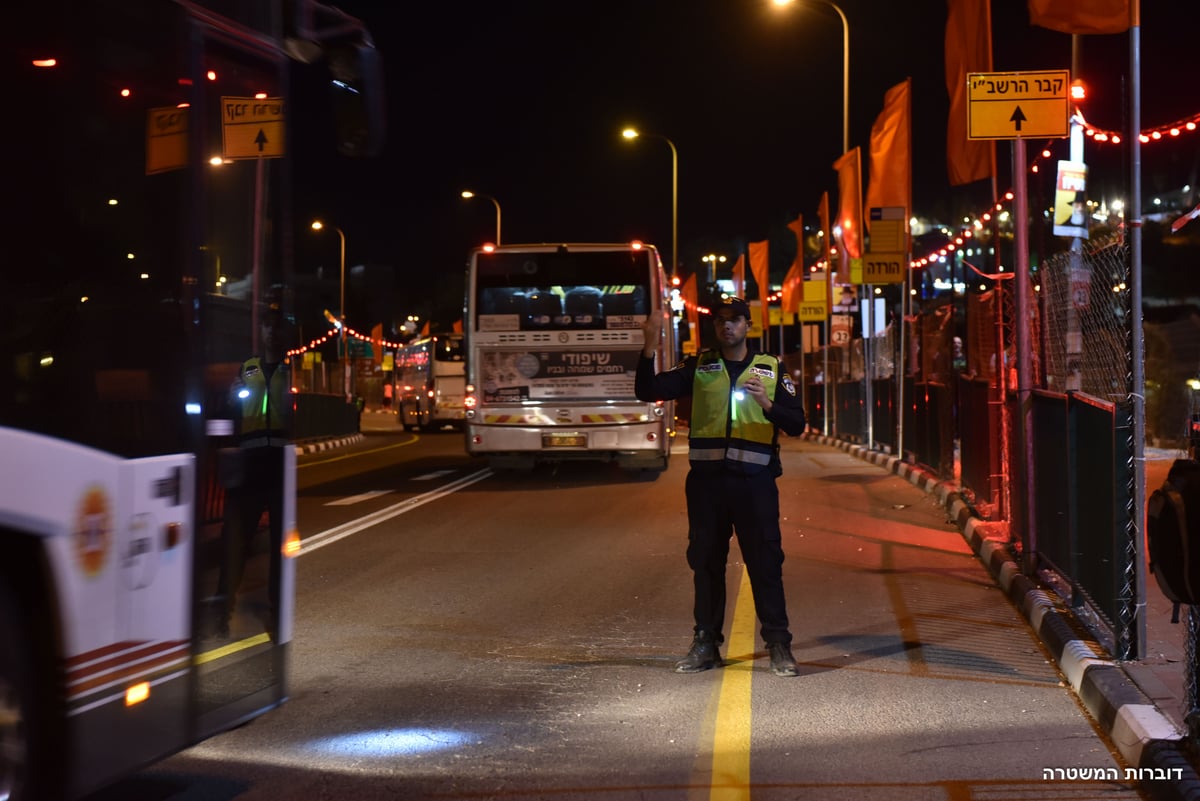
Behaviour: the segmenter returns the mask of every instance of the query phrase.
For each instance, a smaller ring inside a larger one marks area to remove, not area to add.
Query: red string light
[[[337,328],[332,328],[325,335],[312,340],[306,345],[288,351],[288,356],[295,356],[316,348],[318,346],[338,337]],[[373,343],[374,339],[347,326],[346,331],[347,336],[366,343]],[[404,347],[403,343],[381,340],[381,344],[384,348],[397,349]]]
[[[1141,131],[1138,139],[1143,143],[1157,142],[1166,139],[1176,138],[1186,133],[1195,132],[1200,126],[1200,113],[1166,125]],[[1124,140],[1119,132],[1104,129],[1089,125],[1085,123],[1085,134],[1096,142],[1103,144],[1119,144]]]

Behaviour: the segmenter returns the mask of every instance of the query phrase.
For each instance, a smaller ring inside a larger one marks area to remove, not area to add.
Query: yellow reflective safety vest
[[[286,362],[278,364],[268,380],[260,358],[253,357],[242,364],[232,390],[234,402],[240,410],[239,423],[239,446],[245,448],[272,446],[281,447],[287,444],[293,401],[290,384],[290,371]]]
[[[774,398],[779,372],[778,358],[756,353],[733,387],[720,354],[714,351],[705,351],[698,356],[693,382],[693,395],[689,444],[689,461],[693,463],[709,463],[723,461],[745,472],[756,472],[769,466],[774,456],[777,433],[774,424],[768,420],[762,407],[741,388],[749,377],[758,376],[769,398]]]

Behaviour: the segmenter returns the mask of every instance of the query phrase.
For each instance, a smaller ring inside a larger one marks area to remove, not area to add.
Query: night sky
[[[314,146],[297,163],[297,215],[335,218],[347,235],[347,262],[393,265],[402,304],[431,308],[430,298],[459,295],[467,250],[495,237],[495,206],[486,199],[462,200],[464,187],[493,196],[501,203],[503,243],[645,240],[669,252],[671,241],[671,154],[666,142],[649,136],[629,144],[619,136],[625,124],[672,139],[679,152],[678,210],[681,274],[697,270],[704,252],[735,254],[744,243],[772,236],[799,213],[814,226],[820,193],[828,190],[836,212],[836,176],[831,166],[842,151],[842,24],[831,7],[811,0],[778,9],[768,0],[519,0],[422,4],[419,15],[410,4],[370,0],[337,3],[366,23],[385,59],[389,110],[388,141],[382,158],[358,163]],[[889,87],[913,77],[914,212],[946,222],[986,208],[992,198],[989,181],[951,189],[945,167],[946,98],[943,43],[946,12],[943,0],[838,0],[851,25],[850,145],[863,148],[865,190],[870,129]],[[1142,128],[1160,125],[1200,113],[1200,94],[1187,64],[1199,11],[1185,3],[1144,2],[1142,14]],[[1071,36],[1030,26],[1024,1],[992,0],[994,71],[1069,68]],[[1129,36],[1082,36],[1082,77],[1089,82],[1088,120],[1104,128],[1124,129]],[[1198,132],[1171,143],[1145,147],[1146,196],[1195,181]],[[1118,193],[1126,176],[1124,147],[1090,148],[1094,186]],[[1010,188],[1011,145],[1000,143],[1000,192]],[[315,244],[300,257],[301,271],[332,257]],[[1068,155],[1064,139],[1052,144],[1052,162]],[[787,264],[771,263],[779,281]]]

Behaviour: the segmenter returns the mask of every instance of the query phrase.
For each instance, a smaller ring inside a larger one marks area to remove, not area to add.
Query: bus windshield
[[[0,397],[0,423],[95,448],[129,458],[190,451],[185,395],[187,351],[180,303],[172,297],[147,297],[143,287],[134,286],[120,298],[90,296],[85,304],[59,293],[36,298],[23,307],[0,309],[8,323],[0,343],[0,381],[7,389]]]
[[[477,317],[474,323],[479,331],[637,328],[649,309],[650,254],[642,250],[574,251],[560,249],[555,252],[499,252],[478,254],[475,286]]]
[[[164,106],[184,103],[189,97],[175,80],[186,61],[168,36],[144,34],[173,28],[175,11],[167,4],[146,4],[138,24],[114,24],[101,7],[80,8],[78,20],[47,14],[26,29],[30,43],[59,45],[36,52],[52,51],[71,63],[31,69],[26,80],[12,81],[10,100],[46,125],[50,135],[25,138],[22,156],[6,166],[6,190],[21,201],[6,209],[7,222],[14,234],[7,243],[6,289],[0,296],[0,425],[74,442],[130,458],[190,451],[184,389],[188,364],[183,293],[187,247],[180,235],[188,221],[181,171],[148,174],[146,162],[147,97]],[[110,63],[113,52],[156,67],[131,80]]]

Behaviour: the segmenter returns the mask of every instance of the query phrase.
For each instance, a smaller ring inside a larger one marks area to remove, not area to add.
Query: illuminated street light
[[[496,211],[496,226],[495,243],[498,247],[501,243],[501,208],[499,203],[494,197],[481,193],[477,193],[470,190],[464,190],[460,193],[463,198],[470,199],[476,197],[481,197],[489,199],[495,205]]]
[[[671,150],[672,156],[672,241],[670,257],[670,272],[673,276],[676,272],[678,263],[677,239],[678,227],[677,213],[678,205],[677,201],[678,193],[678,165],[677,150],[675,145],[668,137],[658,134],[645,134],[645,135],[661,139],[667,143]],[[630,127],[622,130],[622,136],[631,141],[642,135],[637,129]]]
[[[347,402],[352,401],[350,382],[349,361],[346,340],[345,309],[345,234],[339,226],[331,226],[338,233],[340,241],[340,254],[339,258],[340,270],[340,298],[339,302],[341,355],[343,362],[344,381],[343,382],[344,396]],[[321,220],[312,221],[311,228],[318,232],[326,226]]]
[[[727,259],[726,255],[712,254],[707,254],[700,259],[709,266],[708,273],[707,283],[713,283],[717,280],[716,271],[718,263],[725,263]]]

